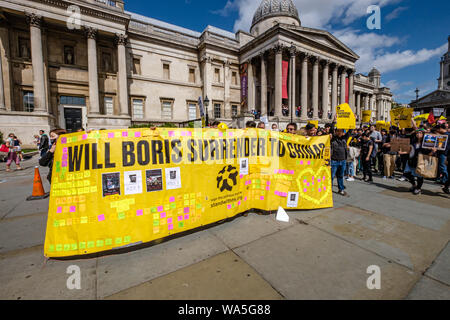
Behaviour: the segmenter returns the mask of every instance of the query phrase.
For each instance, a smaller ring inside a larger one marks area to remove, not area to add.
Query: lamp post
[[[210,100],[209,101],[208,96],[206,96],[204,100],[204,104],[206,109],[206,125],[209,126],[209,115],[208,108]]]

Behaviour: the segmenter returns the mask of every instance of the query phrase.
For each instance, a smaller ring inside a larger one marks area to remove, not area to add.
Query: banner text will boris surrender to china
[[[50,257],[62,257],[88,254],[136,245],[216,222],[251,209],[277,210],[279,206],[288,209],[309,209],[333,207],[330,168],[325,165],[330,157],[330,136],[310,138],[256,129],[222,131],[215,129],[132,129],[70,134],[59,138],[55,155],[45,247],[45,256]]]

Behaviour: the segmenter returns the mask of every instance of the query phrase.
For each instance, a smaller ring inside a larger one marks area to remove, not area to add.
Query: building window
[[[188,112],[189,120],[196,120],[197,118],[197,104],[193,103],[189,103],[188,106]]]
[[[237,74],[237,72],[232,72],[232,84],[234,85],[238,85]]]
[[[132,101],[133,111],[133,115],[135,119],[144,119],[144,100],[142,99],[133,99]]]
[[[60,104],[63,105],[71,105],[84,106],[86,105],[86,101],[85,97],[69,96],[60,96]]]
[[[33,112],[34,110],[34,93],[30,91],[24,91],[23,94],[23,110],[27,112]]]
[[[22,58],[26,59],[30,59],[31,55],[30,44],[30,40],[26,38],[19,38],[19,57]]]
[[[104,72],[112,72],[112,59],[111,54],[107,52],[103,52],[102,55],[102,68]]]
[[[141,75],[141,62],[139,58],[133,58],[133,73],[137,75]]]
[[[217,118],[221,118],[221,104],[219,103],[215,103],[214,106],[214,117]]]
[[[238,113],[238,106],[236,105],[232,105],[232,115],[233,117],[237,117]]]
[[[170,65],[168,64],[163,64],[163,79],[168,80],[170,79]]]
[[[114,113],[114,109],[113,98],[111,97],[104,97],[104,104],[105,114],[108,115],[113,115]]]
[[[173,116],[172,112],[173,110],[172,105],[173,107],[173,101],[167,100],[163,100],[162,103],[161,118],[164,120],[172,120],[172,116]]]
[[[69,65],[74,65],[75,63],[74,47],[72,46],[64,46],[64,64]]]
[[[189,82],[191,83],[195,83],[195,69],[193,68],[189,68]]]
[[[216,83],[220,83],[221,82],[220,77],[220,69],[216,68],[215,70],[214,79]]]

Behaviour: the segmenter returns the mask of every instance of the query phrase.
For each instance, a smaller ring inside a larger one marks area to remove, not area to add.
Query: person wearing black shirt
[[[47,135],[44,130],[40,130],[40,140],[39,149],[41,158],[46,154],[50,146],[49,145],[49,139]]]
[[[371,139],[370,137],[371,133],[369,132],[365,132],[362,137],[361,154],[361,160],[363,164],[363,173],[364,175],[363,180],[367,182],[373,182],[373,179],[371,169],[371,155],[374,149],[374,143]],[[368,175],[369,179],[366,179]]]
[[[344,129],[340,129],[334,130],[334,123],[331,131],[335,131],[332,137],[331,142],[331,164],[332,182],[336,176],[337,178],[339,191],[338,192],[341,196],[345,196],[348,194],[345,192],[344,177],[348,155],[347,146],[347,142],[352,132],[350,129],[346,134]]]

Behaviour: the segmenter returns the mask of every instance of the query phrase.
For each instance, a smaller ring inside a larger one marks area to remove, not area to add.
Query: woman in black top
[[[372,171],[371,173],[370,164],[370,157],[373,151],[374,147],[374,143],[371,139],[370,137],[371,133],[370,132],[366,132],[362,135],[361,156],[361,160],[363,164],[363,173],[364,175],[363,180],[367,182],[373,182]],[[369,179],[366,179],[368,175]]]
[[[66,134],[66,130],[62,129],[55,129],[50,132],[50,137],[52,145],[51,149],[39,160],[39,164],[42,166],[48,166],[50,170],[49,169],[49,173],[47,177],[48,180],[51,184],[52,173],[54,154],[56,147],[57,141],[60,135],[65,134]]]

